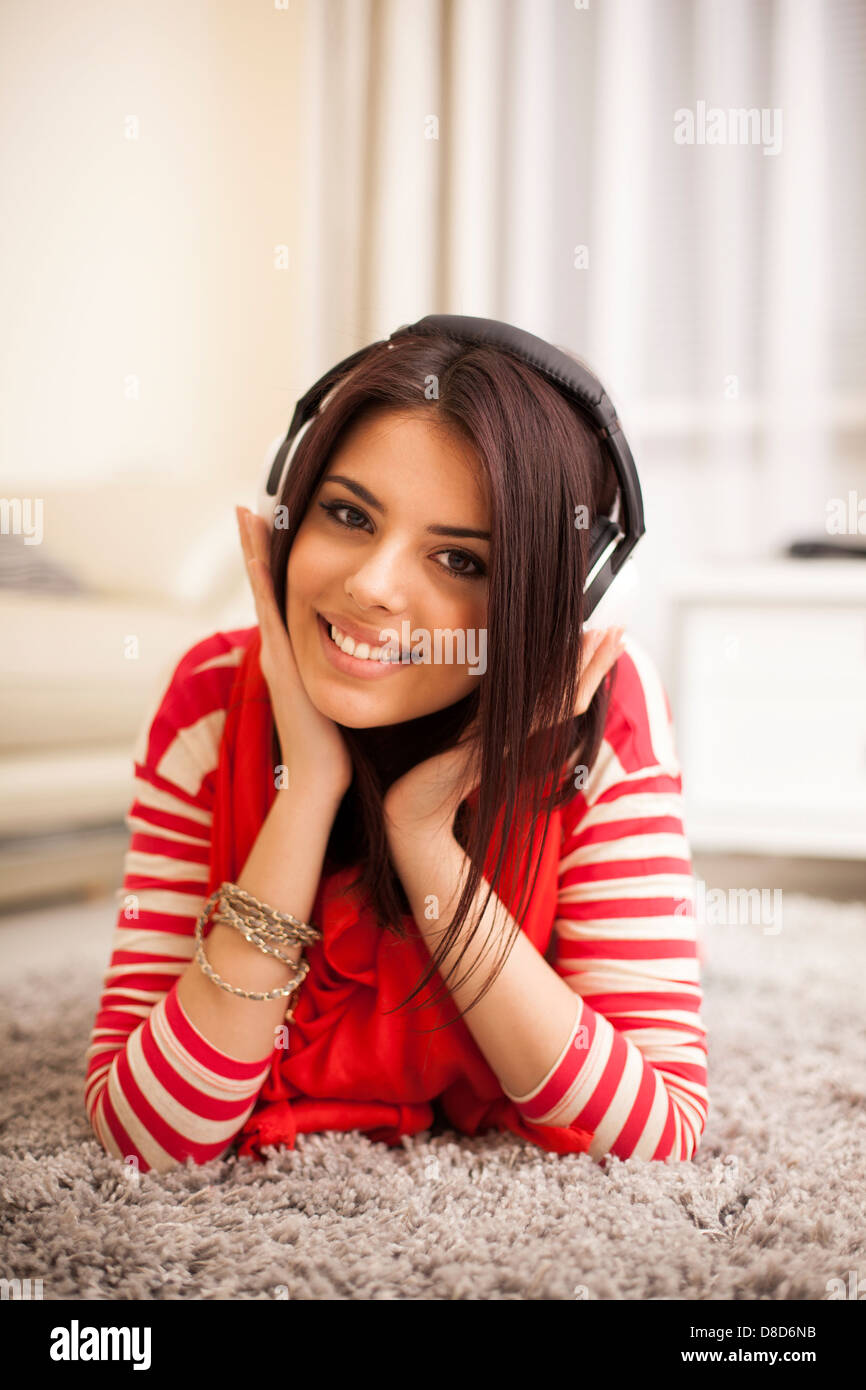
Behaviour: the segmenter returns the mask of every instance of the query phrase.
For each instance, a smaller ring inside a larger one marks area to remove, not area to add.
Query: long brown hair
[[[477,892],[500,808],[505,807],[490,890],[506,901],[504,859],[510,835],[528,809],[529,836],[516,846],[514,865],[520,865],[540,816],[544,818],[535,872],[513,916],[518,924],[533,890],[552,811],[575,794],[577,767],[592,768],[602,740],[612,673],[605,678],[584,715],[573,716],[582,665],[583,586],[588,567],[589,528],[577,520],[611,510],[616,494],[615,474],[590,423],[540,373],[503,349],[466,343],[444,334],[423,334],[374,345],[344,379],[300,440],[279,499],[289,523],[273,529],[270,560],[277,605],[286,624],[286,570],[292,542],[343,432],[367,409],[418,412],[468,442],[483,462],[491,497],[487,667],[473,692],[445,709],[399,724],[365,730],[339,726],[353,761],[354,777],[334,820],[323,871],[352,863],[362,867],[351,887],[361,886],[379,927],[405,940],[401,916],[412,911],[388,853],[383,807],[387,787],[412,766],[453,746],[478,712],[481,759],[477,814],[469,818],[463,801],[453,831],[471,864],[454,916],[427,969],[401,1009],[429,982],[458,936]],[[514,931],[483,990],[466,1010],[478,1003],[500,972],[517,935]],[[443,991],[478,930],[477,924],[442,982]],[[552,769],[562,769],[565,777],[544,791]],[[274,764],[282,762],[274,724],[272,741]]]

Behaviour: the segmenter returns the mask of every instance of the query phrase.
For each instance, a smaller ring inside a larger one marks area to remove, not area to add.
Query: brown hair
[[[589,527],[576,525],[577,505],[585,505],[591,521],[599,511],[609,512],[617,495],[614,471],[591,424],[536,370],[500,348],[465,343],[445,334],[405,335],[392,346],[376,343],[346,377],[299,441],[279,501],[287,510],[288,526],[273,529],[270,560],[277,605],[286,623],[286,570],[292,542],[343,432],[364,411],[383,408],[420,413],[470,443],[486,470],[491,502],[488,595],[488,666],[475,691],[445,709],[399,724],[369,730],[339,726],[353,761],[354,776],[333,823],[324,868],[359,863],[362,870],[351,886],[361,885],[380,927],[405,940],[401,916],[412,911],[388,853],[382,799],[389,786],[410,767],[453,746],[478,712],[481,755],[477,813],[467,827],[466,802],[461,803],[453,830],[471,865],[455,914],[427,970],[400,1009],[427,984],[457,938],[479,886],[499,810],[505,805],[491,887],[507,904],[503,858],[517,818],[529,809],[529,838],[516,846],[515,865],[520,864],[540,816],[545,814],[538,856],[546,840],[551,811],[575,795],[574,767],[591,768],[600,747],[613,673],[605,677],[585,714],[573,716],[582,664],[583,587],[588,567]],[[483,991],[467,1008],[474,1007],[497,977],[517,936],[513,933]],[[518,924],[538,878],[536,871],[513,916]],[[544,795],[547,779],[553,769],[564,769],[564,780]],[[449,981],[478,929],[476,925],[443,981]],[[272,738],[274,764],[281,762],[275,725]]]

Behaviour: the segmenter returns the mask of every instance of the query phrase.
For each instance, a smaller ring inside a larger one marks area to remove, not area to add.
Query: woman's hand
[[[260,665],[268,687],[283,758],[287,763],[290,780],[296,773],[306,781],[313,780],[329,789],[341,799],[352,781],[353,767],[348,748],[335,722],[324,715],[313,705],[301,681],[287,628],[281,618],[274,593],[269,561],[269,534],[267,521],[243,507],[237,506],[236,511],[244,556],[254,599],[261,640]]]
[[[384,799],[387,833],[427,836],[450,832],[459,805],[480,783],[480,752],[477,719],[469,725],[457,746],[412,767],[389,787]],[[574,715],[585,713],[602,680],[623,651],[622,628],[589,630],[584,635],[588,660],[580,678],[574,709]]]

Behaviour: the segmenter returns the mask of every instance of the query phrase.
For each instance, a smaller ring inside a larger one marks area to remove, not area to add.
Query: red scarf
[[[322,940],[304,948],[310,971],[292,1001],[295,1021],[288,1025],[288,1047],[275,1046],[269,1074],[241,1134],[239,1153],[260,1158],[263,1145],[294,1146],[297,1132],[359,1130],[394,1147],[402,1136],[431,1128],[435,1117],[431,1103],[437,1096],[451,1125],[470,1136],[491,1128],[508,1130],[552,1152],[586,1152],[593,1136],[580,1128],[541,1126],[523,1120],[501,1087],[448,993],[434,1006],[417,1007],[420,999],[442,985],[439,972],[405,1008],[386,1014],[408,996],[430,963],[431,954],[411,915],[402,919],[409,936],[404,942],[378,927],[358,888],[346,890],[358,869],[351,866],[321,876],[310,919],[323,933]],[[213,822],[208,893],[239,875],[276,794],[271,771],[271,710],[269,692],[259,664],[260,630],[254,626],[234,682],[219,754]],[[541,953],[546,952],[555,915],[559,842],[559,812],[553,812],[533,897],[524,915],[522,929]],[[488,881],[495,863],[495,837],[484,871]],[[530,852],[536,856],[541,833],[537,828]],[[457,1021],[437,1032],[424,1031],[452,1019]],[[506,870],[513,857],[514,836],[509,840]],[[515,899],[499,895],[513,913]],[[474,977],[478,989],[484,983],[480,969]],[[468,802],[477,806],[477,791]]]

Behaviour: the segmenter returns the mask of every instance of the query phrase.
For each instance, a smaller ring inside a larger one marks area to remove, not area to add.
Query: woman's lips
[[[386,662],[359,659],[344,652],[331,640],[329,626],[317,612],[316,617],[325,658],[339,671],[348,675],[370,680],[381,680],[393,675],[402,668],[403,663],[391,661]]]

